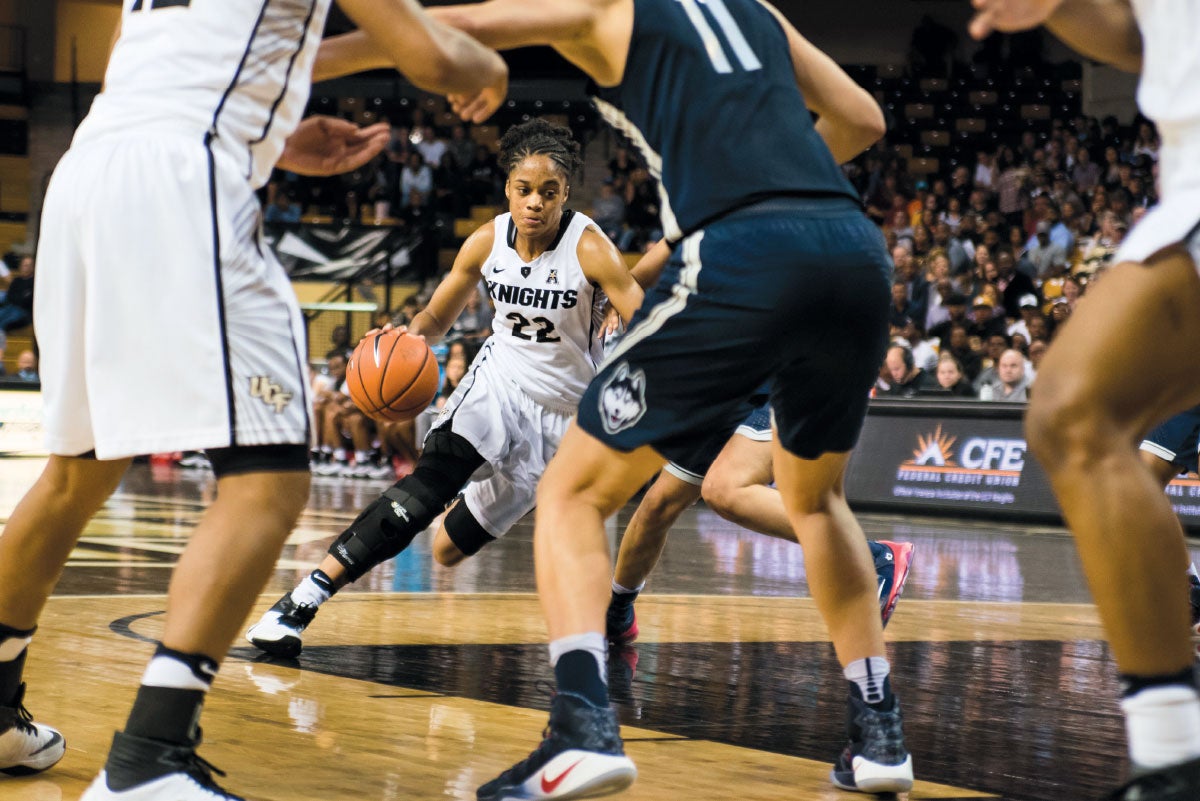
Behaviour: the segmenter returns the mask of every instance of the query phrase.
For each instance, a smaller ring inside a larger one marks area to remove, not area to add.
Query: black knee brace
[[[330,547],[329,552],[347,571],[347,580],[352,583],[377,565],[397,555],[409,545],[457,495],[483,459],[462,437],[439,429],[431,433],[425,444],[425,450],[413,473],[396,484],[368,506]]]

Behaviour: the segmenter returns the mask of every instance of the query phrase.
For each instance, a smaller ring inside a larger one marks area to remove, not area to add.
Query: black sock
[[[633,605],[641,591],[635,591],[627,593],[619,593],[614,590],[611,595],[610,606],[620,608],[626,608]]]
[[[159,644],[143,680],[153,682],[140,686],[124,732],[134,736],[182,745],[193,745],[198,739],[198,721],[206,693],[217,670],[217,663],[203,654],[185,654]]]
[[[14,705],[21,690],[23,670],[28,651],[25,647],[16,658],[6,661],[0,661],[0,707],[10,707]],[[11,640],[26,640],[32,636],[37,629],[21,630],[0,624],[0,646]]]
[[[590,651],[576,650],[562,654],[554,668],[558,691],[571,693],[582,697],[595,706],[605,709],[609,704],[608,688],[601,674],[600,666],[596,658]]]
[[[882,699],[878,702],[866,704],[871,708],[881,712],[887,712],[893,710],[895,703],[895,698],[891,687],[890,675],[884,677],[882,684]],[[853,681],[848,681],[847,683],[850,689],[850,696],[858,700],[864,700],[862,693],[857,683]]]
[[[1196,674],[1194,667],[1188,667],[1178,673],[1154,676],[1142,676],[1127,674],[1120,674],[1119,679],[1122,697],[1127,698],[1151,687],[1172,686],[1182,685],[1194,688],[1198,687]]]
[[[141,685],[139,689],[124,731],[128,734],[180,745],[189,745],[198,741],[198,722],[206,692],[197,690],[189,690]]]

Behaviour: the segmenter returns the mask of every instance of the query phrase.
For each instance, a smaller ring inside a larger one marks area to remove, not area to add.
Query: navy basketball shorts
[[[627,452],[648,444],[670,462],[686,456],[698,440],[719,431],[733,432],[754,408],[748,400],[763,383],[772,382],[770,401],[781,446],[803,459],[852,449],[861,430],[871,389],[886,351],[891,264],[880,232],[850,199],[772,199],[738,211],[685,238],[676,248],[662,278],[633,319],[629,331],[583,395],[576,420],[584,430],[615,450]]]
[[[694,446],[686,452],[677,453],[663,469],[682,481],[698,486],[702,485],[704,479],[719,455],[734,435],[741,435],[758,442],[770,442],[772,435],[769,386],[758,390],[748,402],[754,409],[733,429],[721,429],[694,440]]]
[[[1197,452],[1200,445],[1200,405],[1172,417],[1152,430],[1141,443],[1140,448],[1166,461],[1178,466],[1181,472],[1197,472]]]

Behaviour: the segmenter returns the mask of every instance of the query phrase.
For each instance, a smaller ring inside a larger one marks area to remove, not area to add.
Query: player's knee
[[[454,567],[466,560],[467,556],[449,538],[442,528],[435,537],[432,550],[434,560],[439,564],[445,567]]]
[[[701,495],[707,506],[720,516],[728,519],[735,504],[738,491],[741,487],[739,483],[720,472],[712,472],[704,478]]]
[[[214,474],[221,483],[218,498],[252,507],[261,524],[289,531],[307,503],[310,480],[307,445],[264,445],[211,449],[206,452],[212,465]]]
[[[1093,463],[1116,444],[1118,439],[1126,439],[1122,446],[1126,449],[1134,436],[1122,434],[1113,416],[1106,412],[1103,399],[1096,394],[1082,391],[1069,382],[1048,382],[1044,385],[1040,384],[1027,409],[1025,419],[1025,430],[1030,450],[1046,468],[1052,472],[1076,464]]]

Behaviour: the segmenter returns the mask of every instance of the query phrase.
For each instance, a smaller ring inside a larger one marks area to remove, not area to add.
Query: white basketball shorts
[[[1187,247],[1193,260],[1200,270],[1200,189],[1176,193],[1153,208],[1133,228],[1114,256],[1113,264],[1127,261],[1144,262],[1163,248],[1182,243]]]
[[[40,345],[47,445],[52,454],[77,455],[93,450],[100,460],[157,452],[270,444],[308,444],[310,406],[303,352],[304,328],[297,302],[283,269],[259,240],[260,204],[237,166],[192,137],[158,133],[113,135],[74,146],[58,165],[47,192],[41,228],[34,321]]]
[[[466,376],[451,396],[432,429],[445,428],[467,440],[485,460],[463,491],[463,500],[475,520],[492,536],[500,538],[535,505],[537,485],[549,461],[557,450],[574,411],[566,406],[560,409],[549,408],[524,393],[515,382],[500,373],[494,360],[488,361],[488,347],[486,343]]]

